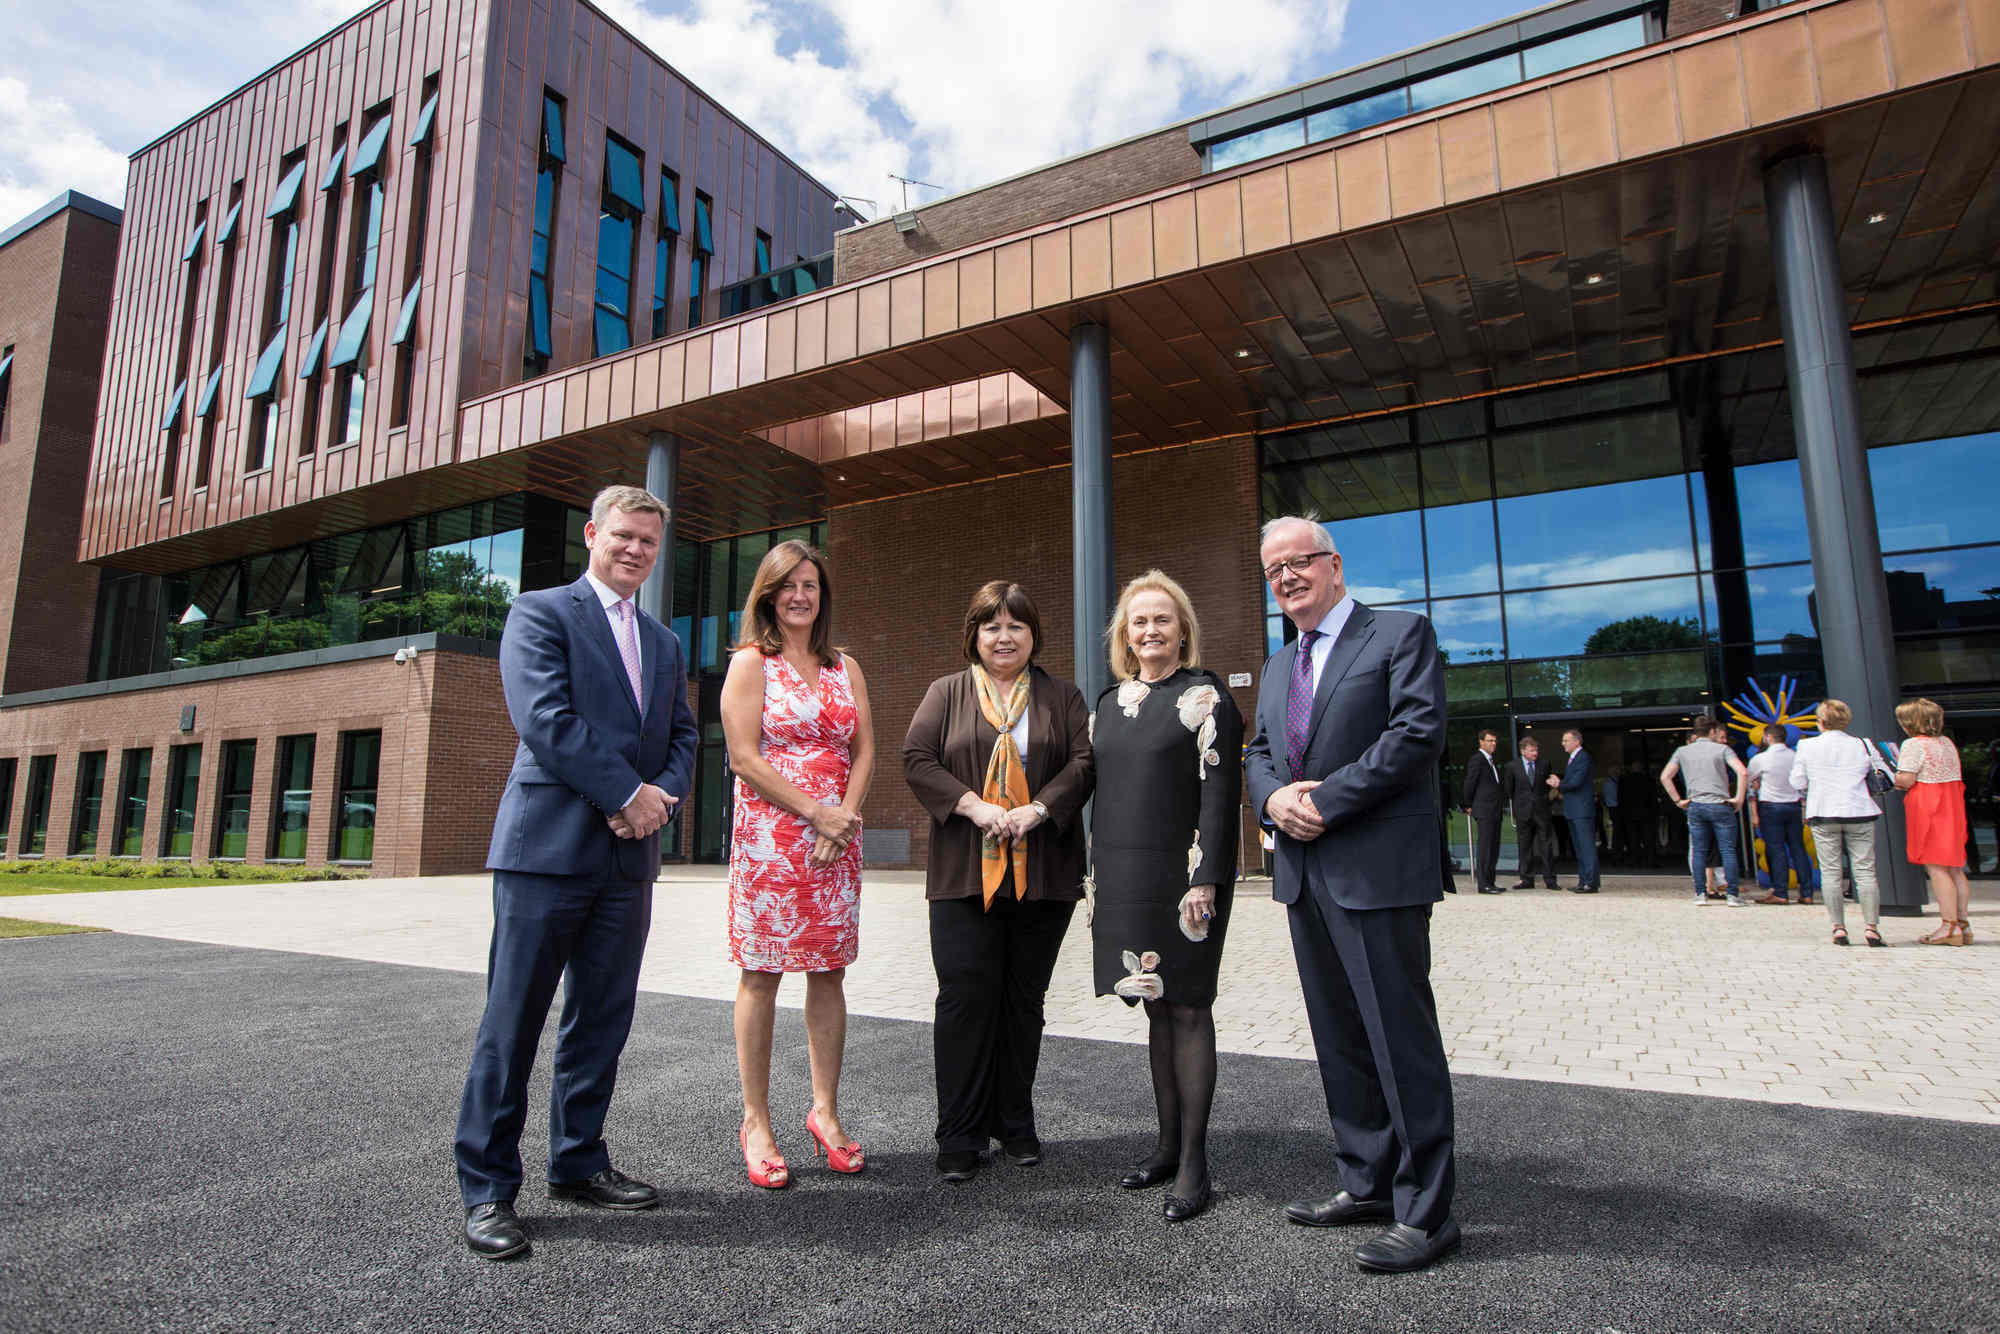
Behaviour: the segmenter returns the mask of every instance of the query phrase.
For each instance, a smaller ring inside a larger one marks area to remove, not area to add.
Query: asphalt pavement
[[[929,1025],[858,1017],[850,1023],[842,1118],[870,1153],[865,1175],[840,1178],[813,1163],[801,1124],[810,1099],[800,1013],[780,1009],[773,1099],[797,1184],[778,1194],[745,1183],[734,1132],[740,1115],[728,1007],[716,1001],[644,993],[608,1129],[615,1164],[661,1187],[666,1203],[647,1214],[611,1214],[548,1201],[539,1183],[546,1128],[546,1043],[523,1147],[529,1180],[518,1204],[536,1243],[531,1259],[497,1266],[474,1258],[461,1243],[450,1141],[483,982],[457,972],[108,934],[0,941],[0,1330],[1063,1330],[1979,1330],[2000,1327],[2000,1127],[1515,1079],[1457,1078],[1461,1254],[1422,1275],[1364,1275],[1350,1257],[1366,1230],[1313,1231],[1281,1220],[1285,1199],[1332,1190],[1330,1141],[1314,1067],[1296,1060],[1224,1055],[1211,1150],[1220,1199],[1209,1215],[1177,1228],[1159,1219],[1160,1192],[1125,1194],[1111,1183],[1150,1146],[1150,1093],[1143,1047],[1072,1039],[1047,1041],[1037,1102],[1047,1159],[1033,1170],[997,1164],[959,1188],[934,1177]]]

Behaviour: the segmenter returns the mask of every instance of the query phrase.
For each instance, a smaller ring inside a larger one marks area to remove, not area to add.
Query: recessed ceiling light
[[[1594,272],[1587,275],[1585,280],[1587,285],[1600,285],[1604,280],[1602,274]]]
[[[1879,225],[1885,223],[1888,219],[1888,215],[1884,212],[1875,212],[1868,215],[1867,222],[1870,225]]]
[[[1251,350],[1247,348],[1238,348],[1234,354],[1237,359],[1248,359],[1252,354]]]
[[[847,479],[844,474],[836,474],[836,481],[845,482]]]

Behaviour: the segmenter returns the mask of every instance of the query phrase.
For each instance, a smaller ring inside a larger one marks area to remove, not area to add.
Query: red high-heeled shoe
[[[821,1131],[817,1123],[816,1112],[809,1111],[806,1121],[806,1127],[814,1142],[816,1156],[824,1156],[833,1171],[849,1174],[861,1173],[865,1165],[862,1147],[857,1143],[844,1147],[833,1145]]]
[[[747,1121],[739,1129],[739,1142],[743,1151],[748,1179],[755,1185],[767,1189],[782,1189],[790,1184],[788,1165],[782,1156],[759,1160],[752,1160],[747,1147]]]

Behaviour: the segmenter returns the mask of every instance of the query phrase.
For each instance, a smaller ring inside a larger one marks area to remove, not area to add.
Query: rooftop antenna
[[[887,173],[889,178],[900,183],[902,188],[902,200],[901,211],[908,212],[910,205],[908,194],[909,189],[912,185],[942,191],[944,187],[912,178],[905,177],[894,173]]]

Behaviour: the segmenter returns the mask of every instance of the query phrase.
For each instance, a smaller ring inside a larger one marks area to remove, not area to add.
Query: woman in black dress
[[[1204,1140],[1215,1084],[1216,1052],[1212,1006],[1233,895],[1242,782],[1242,717],[1222,680],[1199,666],[1199,628],[1186,594],[1173,579],[1154,569],[1133,580],[1122,592],[1107,632],[1110,663],[1121,682],[1100,696],[1093,722],[1098,784],[1092,822],[1094,974],[1097,992],[1147,1006],[1152,1077],[1159,1118],[1158,1147],[1118,1184],[1133,1191],[1172,1181],[1162,1210],[1169,1223],[1194,1218],[1211,1202]]]

